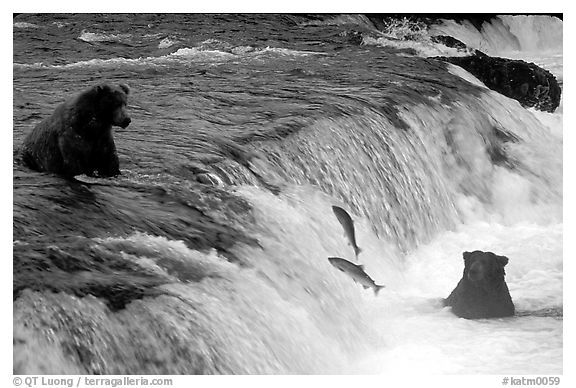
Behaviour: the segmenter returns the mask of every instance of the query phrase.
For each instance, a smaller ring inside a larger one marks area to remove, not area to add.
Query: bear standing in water
[[[112,126],[127,127],[131,120],[126,112],[127,98],[130,89],[124,83],[117,86],[102,84],[88,89],[57,107],[53,114],[38,124],[24,140],[21,150],[22,161],[29,167],[35,170],[55,173],[70,178],[82,174],[90,176],[110,177],[120,174],[118,158],[112,132]]]
[[[513,316],[516,311],[504,279],[505,275],[504,268],[508,262],[508,257],[497,255],[491,252],[475,251],[473,252],[463,252],[465,266],[462,278],[449,296],[444,301],[444,306],[452,306],[452,312],[457,316],[468,319],[491,318]]]

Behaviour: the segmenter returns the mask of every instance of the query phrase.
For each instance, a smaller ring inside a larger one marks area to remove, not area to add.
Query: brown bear
[[[465,265],[462,278],[449,296],[444,301],[444,306],[451,306],[454,314],[460,317],[468,319],[490,318],[514,316],[515,310],[505,279],[505,273],[504,268],[510,260],[506,257],[497,255],[491,252],[477,251],[471,252],[464,252],[463,256]]]
[[[130,124],[131,120],[126,111],[127,99],[129,92],[128,86],[121,84],[114,86],[107,84],[101,84],[92,87],[59,105],[51,116],[43,120],[27,135],[20,150],[22,161],[29,167],[35,170],[55,173],[70,178],[82,174],[90,176],[110,177],[120,174],[118,158],[112,132],[112,126],[118,126],[124,129]]]

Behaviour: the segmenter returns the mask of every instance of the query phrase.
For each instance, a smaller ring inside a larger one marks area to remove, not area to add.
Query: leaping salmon
[[[349,241],[349,245],[351,245],[354,250],[355,256],[358,261],[358,256],[362,250],[358,246],[356,242],[355,233],[354,222],[350,216],[345,210],[340,207],[336,206],[332,206],[332,209],[336,217],[342,226],[347,237]]]
[[[341,258],[335,257],[329,257],[328,259],[331,264],[336,268],[345,273],[349,276],[357,283],[361,284],[364,289],[372,288],[376,297],[380,290],[386,286],[380,285],[375,284],[374,280],[369,277],[364,270],[364,267],[361,265],[357,265],[347,260]]]

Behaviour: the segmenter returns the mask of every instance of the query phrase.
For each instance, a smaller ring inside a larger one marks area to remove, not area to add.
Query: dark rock
[[[473,252],[464,252],[463,256],[465,264],[463,275],[457,286],[444,301],[444,306],[451,306],[454,314],[462,318],[471,319],[491,318],[513,316],[516,311],[506,284],[504,267],[509,262],[507,257],[497,255],[491,252],[475,251]]]
[[[201,183],[208,185],[215,186],[220,186],[220,187],[224,185],[223,181],[216,175],[211,173],[201,173],[196,176],[196,180]]]
[[[83,297],[89,294],[103,299],[112,311],[123,309],[131,301],[148,296],[157,296],[163,293],[154,287],[170,282],[169,279],[146,270],[134,263],[122,258],[121,253],[106,252],[93,246],[87,238],[77,238],[64,244],[60,247],[38,243],[14,245],[13,256],[13,299],[16,300],[24,289],[39,291],[63,292]]]
[[[529,107],[548,112],[552,112],[560,105],[561,89],[555,77],[548,71],[534,64],[523,61],[489,56],[477,50],[474,55],[465,57],[435,57],[439,59],[460,66],[475,76],[489,88],[518,101],[525,107]]]
[[[466,50],[468,49],[467,45],[462,42],[459,40],[450,36],[444,35],[437,35],[431,37],[431,41],[435,43],[439,43],[444,45],[448,47],[455,48],[459,50]]]
[[[348,42],[354,45],[358,45],[358,46],[363,44],[363,36],[362,32],[355,30],[348,30],[350,31],[345,31],[340,35],[346,38]]]

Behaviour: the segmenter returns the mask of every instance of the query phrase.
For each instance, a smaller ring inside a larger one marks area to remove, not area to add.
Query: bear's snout
[[[129,117],[125,117],[120,124],[120,126],[123,130],[124,129],[129,126],[130,122],[131,124],[131,119]]]
[[[468,272],[468,279],[475,282],[483,279],[484,277],[484,271],[485,273],[484,267],[481,263],[477,262],[476,262],[471,265],[471,266]]]

